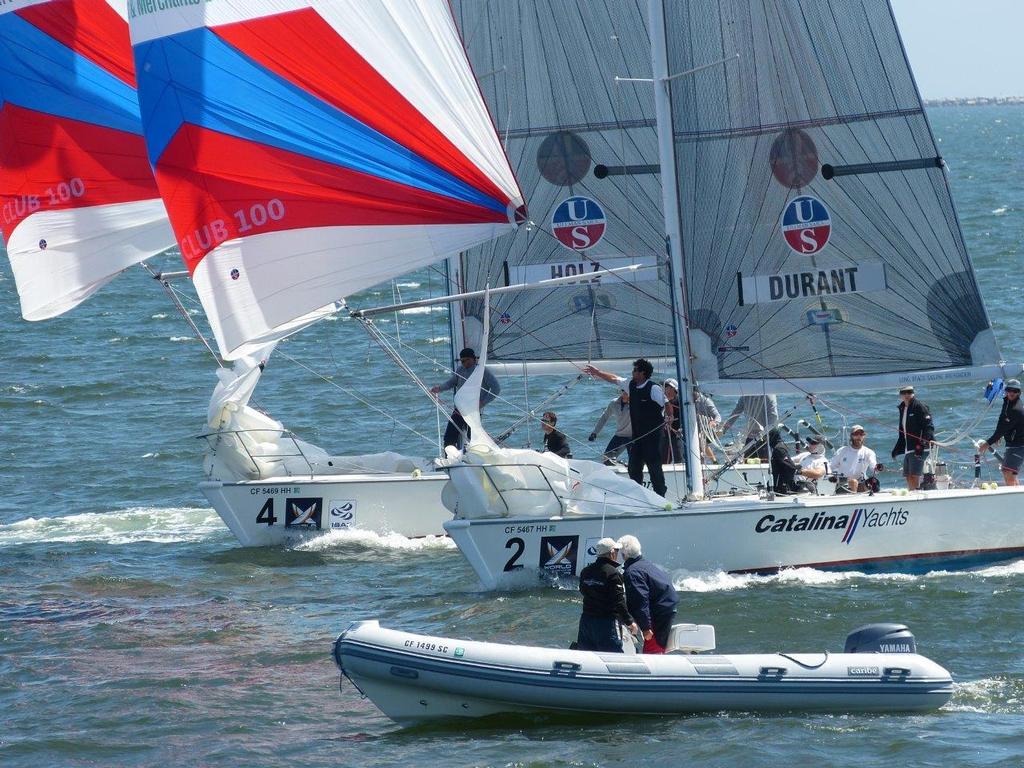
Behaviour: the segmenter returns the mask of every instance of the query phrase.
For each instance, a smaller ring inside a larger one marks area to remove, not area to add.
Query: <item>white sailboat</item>
[[[1016,375],[1021,367],[1002,363],[967,254],[942,166],[888,3],[838,0],[813,4],[651,1],[649,19],[667,240],[675,279],[671,285],[687,321],[677,334],[679,378],[688,397],[694,383],[721,393],[823,392]],[[691,499],[673,510],[641,509],[609,497],[600,513],[576,500],[586,482],[571,465],[538,471],[549,484],[550,504],[537,504],[542,490],[520,471],[537,457],[501,455],[479,434],[482,447],[450,470],[463,505],[446,528],[487,588],[497,588],[526,568],[573,576],[592,558],[591,545],[603,536],[638,535],[649,557],[671,568],[760,573],[791,567],[900,571],[969,567],[1024,555],[1021,488],[957,489],[831,497],[707,497],[696,460],[698,447],[692,401],[685,403]],[[572,553],[548,568],[550,547]]]
[[[338,309],[337,300],[514,229],[522,199],[467,60],[447,3],[440,0],[265,0],[243,3],[226,0],[213,4],[138,8],[130,20],[147,150],[180,247],[223,358],[234,365],[221,371],[208,416],[210,448],[202,490],[243,545],[275,544],[327,530],[353,527],[415,535],[438,533],[448,513],[439,502],[444,480],[419,461],[395,454],[338,457],[294,438],[280,423],[247,404],[275,342]]]

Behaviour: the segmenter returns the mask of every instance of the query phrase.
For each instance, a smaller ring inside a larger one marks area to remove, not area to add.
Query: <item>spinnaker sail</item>
[[[0,6],[0,226],[16,283],[25,320],[52,318],[78,305],[125,268],[174,246],[174,239],[148,162],[143,139],[128,35],[126,3],[118,0],[12,0]]]
[[[220,0],[176,7],[136,3],[130,22],[148,152],[181,249],[224,357],[232,358],[248,345],[277,339],[298,328],[300,318],[345,296],[512,230],[523,201],[482,99],[445,0]]]
[[[871,388],[901,381],[979,377],[998,373],[999,353],[957,219],[942,163],[887,0],[675,0],[665,3],[669,73],[683,72],[737,54],[735,61],[672,80],[671,104],[688,307],[687,316],[697,381],[715,393]]]
[[[654,358],[674,357],[670,291],[667,280],[657,141],[651,83],[619,81],[615,78],[650,79],[651,61],[646,22],[646,0],[541,0],[525,3],[496,0],[456,0],[452,5],[471,63],[481,76],[481,87],[527,200],[532,225],[463,254],[457,290],[475,290],[636,264],[653,267],[637,273],[562,287],[493,297],[489,364],[494,367],[528,365],[530,371],[563,371],[569,361],[600,361],[608,365],[642,356]],[[464,340],[469,347],[479,343],[482,300],[463,306]]]

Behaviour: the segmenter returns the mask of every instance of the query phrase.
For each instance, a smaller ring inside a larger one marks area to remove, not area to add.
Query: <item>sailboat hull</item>
[[[447,474],[438,472],[415,476],[409,473],[335,475],[327,477],[285,477],[236,482],[204,481],[198,486],[221,518],[243,546],[285,546],[333,531],[356,529],[381,534],[397,533],[410,538],[445,534],[444,525],[453,517],[442,501],[442,490],[448,480]],[[765,481],[765,465],[741,465],[727,471],[719,481],[719,487],[747,489]],[[685,491],[685,465],[665,465],[665,475],[670,494],[678,488],[680,496]]]
[[[575,576],[593,558],[592,547],[603,536],[636,535],[642,543],[645,557],[673,570],[768,574],[787,568],[810,567],[818,569],[908,573],[971,568],[1024,556],[1024,487],[987,490],[960,489],[900,495],[886,492],[873,495],[785,497],[769,500],[750,497],[693,502],[671,512],[598,517],[548,518],[456,519],[444,525],[488,590],[522,585],[535,572],[545,576]],[[566,555],[553,564],[547,553],[552,545],[559,551],[569,545]]]

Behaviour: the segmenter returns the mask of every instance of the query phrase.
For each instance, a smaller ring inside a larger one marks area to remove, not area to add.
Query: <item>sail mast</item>
[[[681,232],[672,121],[664,8],[661,0],[649,0],[649,12],[654,95],[655,102],[666,238],[670,267],[673,322],[680,397],[683,414],[683,425],[688,484],[693,497],[704,496],[704,490],[691,371],[691,351],[686,326],[682,319],[686,310],[685,296],[682,289],[683,269]]]

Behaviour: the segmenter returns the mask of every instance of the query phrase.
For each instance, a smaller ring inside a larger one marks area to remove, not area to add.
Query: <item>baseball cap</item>
[[[595,546],[595,551],[597,555],[609,554],[614,549],[618,549],[618,543],[616,540],[606,536],[598,541]]]
[[[673,378],[665,379],[663,386],[670,386],[677,390],[679,389],[677,380]]]
[[[1008,390],[1012,389],[1021,392],[1021,382],[1017,379],[1010,379],[1005,382],[1004,388]]]
[[[822,444],[822,439],[818,436],[814,434],[812,434],[807,437],[806,442],[808,444]]]
[[[851,427],[851,435],[859,432],[863,432],[866,434],[865,428],[862,425],[856,424]]]
[[[915,392],[914,386],[910,385],[905,385],[899,389],[899,394],[911,393],[911,394]]]

